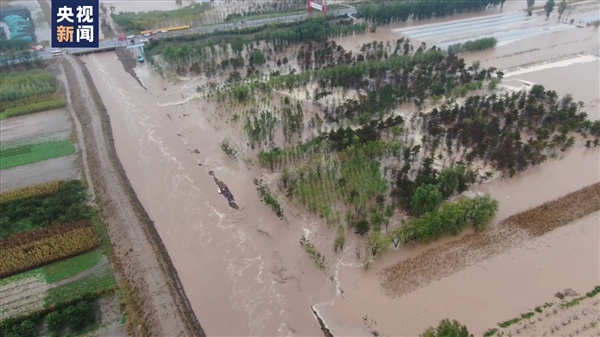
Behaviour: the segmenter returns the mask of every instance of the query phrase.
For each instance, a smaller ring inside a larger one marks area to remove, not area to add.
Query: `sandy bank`
[[[84,139],[83,149],[86,167],[102,216],[107,226],[114,252],[118,271],[131,292],[134,307],[130,315],[130,333],[142,336],[204,336],[204,333],[191,308],[167,253],[152,223],[131,187],[115,151],[109,117],[92,82],[89,74],[81,61],[70,57],[65,57],[59,67],[66,76],[64,83],[67,93],[68,107],[75,112],[77,119],[76,124],[80,124]]]

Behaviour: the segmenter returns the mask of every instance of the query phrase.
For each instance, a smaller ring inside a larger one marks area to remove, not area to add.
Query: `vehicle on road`
[[[142,55],[138,55],[138,61],[141,63],[145,61],[144,57]]]
[[[32,46],[31,49],[33,51],[44,51],[45,49],[46,48],[42,45],[35,45],[37,46]]]
[[[130,40],[135,38],[135,35],[130,35],[126,37],[126,38]]]
[[[125,34],[120,34],[122,35],[118,35],[118,41],[126,41],[127,37]]]
[[[64,52],[60,49],[55,49],[57,50],[53,50],[52,49],[51,54],[53,57],[62,55],[63,53]]]

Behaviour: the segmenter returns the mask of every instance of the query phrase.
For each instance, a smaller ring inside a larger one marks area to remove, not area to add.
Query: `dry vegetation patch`
[[[25,198],[33,196],[45,196],[53,194],[58,191],[63,183],[62,181],[53,181],[51,182],[30,186],[20,189],[16,190],[6,193],[0,194],[0,204],[11,201]]]
[[[600,182],[508,218],[495,225],[491,231],[470,234],[461,239],[427,251],[415,257],[400,262],[393,266],[385,268],[380,277],[384,289],[389,296],[396,297],[408,293],[428,284],[432,281],[439,280],[467,267],[490,258],[528,239],[542,235],[552,230],[570,223],[587,215],[600,210]]]
[[[91,250],[99,246],[99,242],[96,236],[95,229],[91,222],[86,220],[71,224],[63,224],[27,231],[13,235],[0,241],[0,277],[4,277],[24,271]]]

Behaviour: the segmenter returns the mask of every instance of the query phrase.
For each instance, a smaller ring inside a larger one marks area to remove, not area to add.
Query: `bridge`
[[[302,20],[307,18],[310,14],[297,14],[293,15],[246,21],[243,25],[239,22],[203,26],[182,30],[163,33],[158,33],[151,38],[164,38],[181,36],[195,34],[211,33],[217,31],[225,31],[234,30],[240,28],[257,27],[270,24],[279,23],[284,23]],[[74,55],[83,55],[91,53],[101,52],[113,50],[120,47],[136,48],[144,44],[142,37],[135,37],[135,45],[127,45],[127,41],[119,41],[115,38],[101,41],[98,48],[82,49],[67,49],[67,53]],[[328,11],[329,14],[336,15],[351,15],[357,12],[355,7],[349,6],[346,8]],[[51,53],[40,52],[40,56],[44,59],[51,58]]]
[[[270,18],[245,21],[243,24],[239,22],[208,25],[182,30],[163,33],[158,33],[151,38],[158,39],[188,35],[211,33],[218,31],[227,31],[241,28],[258,27],[278,23],[286,23],[303,20],[309,17],[310,14],[296,14],[292,15]],[[88,48],[84,49],[74,48],[65,48],[62,52],[74,55],[83,55],[100,52],[111,51],[120,48],[137,48],[144,45],[146,39],[136,35],[134,41],[134,45],[128,45],[128,41],[120,41],[116,38],[108,39],[101,41],[98,48]],[[336,16],[343,15],[351,16],[357,12],[356,8],[345,4],[346,8],[328,11],[328,13]],[[43,60],[55,57],[50,50],[37,52],[39,57]],[[10,63],[3,58],[0,58],[0,67]],[[21,62],[20,60],[14,60],[9,64],[17,64]]]

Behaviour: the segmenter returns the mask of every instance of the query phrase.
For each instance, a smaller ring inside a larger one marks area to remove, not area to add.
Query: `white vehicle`
[[[142,39],[141,42],[144,43],[148,42],[150,40],[146,39]]]
[[[52,56],[59,56],[63,54],[63,51],[60,49],[55,49],[57,50],[52,50],[51,53]]]
[[[135,37],[135,35],[130,35],[126,37],[128,40],[136,38]]]
[[[167,33],[167,30],[161,30],[163,31],[159,31],[162,33]]]
[[[152,34],[149,33],[145,33],[147,34],[143,34],[143,37],[148,37]]]

